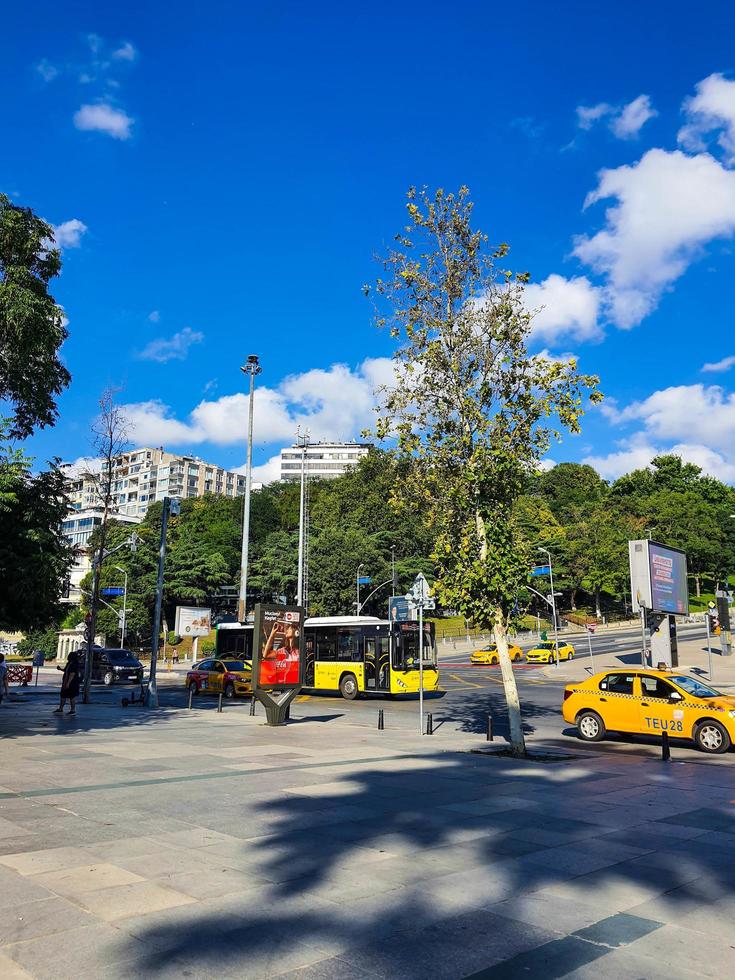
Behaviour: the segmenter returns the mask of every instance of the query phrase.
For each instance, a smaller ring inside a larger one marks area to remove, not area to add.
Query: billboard
[[[273,689],[285,690],[299,688],[303,685],[302,635],[303,617],[303,608],[295,606],[269,605],[258,603],[256,607],[254,629],[252,675],[254,690]]]
[[[389,598],[389,620],[392,622],[405,622],[417,619],[417,609],[415,604],[411,601],[410,597],[403,595],[396,595]]]
[[[211,621],[211,610],[206,608],[178,606],[176,610],[175,625],[175,633],[180,636],[187,637],[208,636],[212,628]]]
[[[642,608],[660,614],[689,615],[687,567],[686,554],[681,550],[648,540],[629,541],[629,555],[633,612],[637,612]]]

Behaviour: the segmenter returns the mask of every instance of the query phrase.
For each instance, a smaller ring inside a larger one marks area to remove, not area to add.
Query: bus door
[[[390,641],[388,635],[373,635],[364,637],[365,688],[369,691],[386,691],[390,689]]]

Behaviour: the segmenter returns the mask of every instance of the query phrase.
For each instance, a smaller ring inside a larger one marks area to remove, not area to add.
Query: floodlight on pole
[[[559,668],[559,652],[558,633],[556,603],[556,594],[554,590],[553,574],[551,552],[547,549],[540,546],[536,549],[546,554],[548,559],[551,593],[552,610],[555,642],[555,659],[556,667]]]
[[[241,623],[246,623],[249,534],[250,512],[250,502],[252,478],[253,409],[254,405],[254,377],[261,372],[258,355],[250,354],[241,369],[243,373],[249,376],[249,396],[246,483],[243,516],[243,529],[241,555],[241,567],[238,612],[238,618]]]

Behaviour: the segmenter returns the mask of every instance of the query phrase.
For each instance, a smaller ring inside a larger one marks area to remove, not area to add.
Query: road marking
[[[483,685],[478,684],[467,681],[455,674],[449,674],[450,678],[458,682],[463,685],[475,688],[482,688]]]
[[[296,701],[300,703],[311,700],[311,695],[301,695],[297,696]]]

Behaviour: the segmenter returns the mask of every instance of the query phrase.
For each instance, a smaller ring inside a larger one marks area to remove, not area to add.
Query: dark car
[[[143,666],[139,659],[129,650],[117,648],[101,648],[95,647],[93,651],[91,678],[92,682],[101,682],[108,686],[117,683],[141,683],[143,678]],[[85,651],[81,649],[78,654],[81,673],[83,677],[84,669]]]

